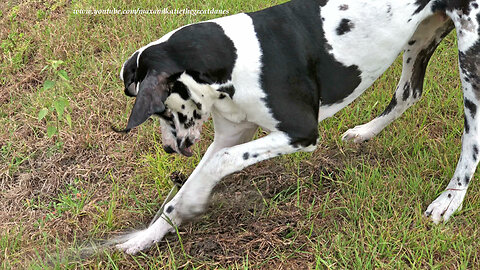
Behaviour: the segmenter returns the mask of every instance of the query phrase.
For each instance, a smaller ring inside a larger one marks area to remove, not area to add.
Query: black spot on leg
[[[393,96],[391,101],[387,107],[381,115],[382,116],[384,116],[390,113],[397,105],[397,100],[395,95]]]
[[[473,160],[476,161],[478,157],[479,150],[477,145],[474,145],[473,148]]]
[[[253,158],[256,158],[260,155],[257,154],[253,154]]]
[[[468,185],[470,181],[470,177],[466,175],[464,181],[466,185]]]
[[[248,160],[250,156],[251,155],[247,152],[246,151],[243,155],[243,159],[246,160]]]
[[[341,5],[339,6],[339,10],[344,11],[348,10],[349,8],[350,7],[346,4]]]
[[[406,62],[408,65],[410,63],[412,59],[410,58],[412,57],[409,57]]]
[[[471,101],[469,99],[465,99],[465,106],[470,112],[472,118],[475,118],[477,110],[477,106]]]
[[[342,19],[339,25],[336,30],[337,35],[343,35],[348,32],[349,32],[354,28],[354,24],[348,19]]]
[[[408,42],[408,45],[411,46],[415,44],[416,42],[416,40],[412,40]]]
[[[473,3],[472,5],[476,10],[479,6],[477,3]]]
[[[466,116],[466,114],[464,114],[464,120],[465,124],[464,122],[465,133],[466,133],[468,134],[470,130],[470,128],[468,120]]]
[[[452,194],[448,194],[448,198],[451,198],[452,196]]]
[[[182,104],[181,109],[184,110],[186,109],[184,108],[186,108],[184,104]]]
[[[174,210],[174,208],[171,204],[166,210],[166,213],[169,214]]]
[[[403,101],[406,101],[410,96],[410,84],[411,83],[407,82],[404,87],[403,97]]]

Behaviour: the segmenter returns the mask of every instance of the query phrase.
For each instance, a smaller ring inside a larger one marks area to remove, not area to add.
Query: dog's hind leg
[[[431,218],[435,223],[448,220],[454,212],[460,208],[468,188],[480,159],[480,49],[480,7],[473,1],[470,7],[473,9],[468,9],[453,11],[449,13],[455,23],[458,38],[460,71],[464,97],[464,115],[465,119],[464,132],[462,138],[462,151],[454,174],[445,191],[434,201],[429,205],[425,213],[426,216]]]
[[[342,138],[345,142],[351,140],[357,143],[369,140],[379,133],[389,124],[399,117],[411,106],[420,99],[423,89],[424,76],[430,59],[435,50],[444,37],[453,30],[454,26],[451,20],[443,14],[435,14],[422,22],[413,36],[408,43],[403,56],[403,66],[402,75],[397,87],[396,91],[389,105],[381,115],[366,124],[360,125],[348,130],[343,134]]]

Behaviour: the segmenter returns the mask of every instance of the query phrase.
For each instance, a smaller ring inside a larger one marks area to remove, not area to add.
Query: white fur
[[[211,21],[220,25],[226,34],[232,41],[236,49],[237,57],[232,74],[232,83],[236,90],[235,94],[233,98],[237,108],[244,108],[245,119],[241,120],[252,122],[268,130],[275,131],[278,123],[273,117],[270,111],[263,100],[267,96],[261,88],[260,79],[261,70],[262,66],[261,61],[262,53],[259,41],[256,35],[251,17],[245,14],[239,14],[217,19]],[[234,118],[232,120],[239,120]]]
[[[416,1],[378,0],[330,0],[321,10],[320,16],[324,19],[324,28],[326,39],[332,47],[331,53],[337,61],[346,66],[357,65],[361,72],[361,83],[343,102],[331,105],[320,105],[319,122],[330,117],[349,104],[359,96],[392,64],[416,30],[418,26],[429,14],[412,16],[417,6],[412,4]],[[343,18],[349,19],[354,25],[353,29],[347,34],[337,35],[336,29]],[[338,8],[345,3],[350,7],[344,11]],[[392,17],[388,16],[386,11],[390,5]],[[328,89],[325,91],[335,91],[335,89]],[[407,24],[409,18],[413,19]]]
[[[415,97],[411,94],[407,100],[403,100],[404,85],[412,80],[413,70],[414,64],[420,52],[426,47],[433,42],[440,42],[443,31],[436,32],[449,24],[448,23],[443,15],[435,15],[422,22],[417,31],[410,40],[415,40],[414,46],[406,45],[404,49],[403,64],[402,74],[395,93],[397,104],[390,113],[380,116],[365,124],[357,126],[345,132],[342,137],[342,140],[347,141],[351,140],[356,143],[360,143],[371,139],[380,132],[388,125],[403,114],[407,109],[420,99],[420,96]],[[418,89],[410,89],[414,90]]]

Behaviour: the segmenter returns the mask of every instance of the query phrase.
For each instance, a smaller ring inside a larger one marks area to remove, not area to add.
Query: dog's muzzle
[[[171,145],[164,145],[163,147],[164,151],[168,154],[172,154],[177,153],[183,155],[187,157],[191,157],[193,155],[193,151],[190,147],[194,144],[190,138],[186,137],[187,138],[177,138],[176,143],[177,144],[173,146]]]

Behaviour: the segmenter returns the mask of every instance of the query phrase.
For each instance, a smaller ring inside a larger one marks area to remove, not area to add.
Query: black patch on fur
[[[243,155],[243,159],[246,160],[248,160],[250,156],[251,155],[247,152],[246,151]]]
[[[464,114],[464,123],[465,133],[466,133],[468,134],[470,130],[470,128],[468,120],[465,113]]]
[[[476,161],[478,156],[479,150],[477,145],[474,145],[473,148],[473,160]]]
[[[408,64],[411,62],[412,58],[410,56],[406,61],[407,65]]]
[[[184,110],[185,110],[185,106],[186,105],[182,104],[181,109]]]
[[[412,40],[408,42],[408,45],[411,46],[415,44],[416,42],[416,40]]]
[[[233,43],[225,34],[221,26],[213,22],[204,22],[187,26],[177,31],[165,42],[148,47],[144,50],[139,59],[139,66],[136,81],[141,81],[149,70],[155,70],[158,72],[165,72],[172,75],[185,72],[199,80],[217,83],[225,83],[231,79],[232,71],[237,57],[236,50]]]
[[[219,99],[223,99],[227,97],[226,96],[225,94],[220,94]]]
[[[232,86],[228,86],[226,87],[222,87],[218,89],[218,91],[224,93],[228,94],[230,98],[234,98],[233,97],[235,93],[235,88]]]
[[[417,10],[412,14],[415,15],[421,12],[431,1],[432,0],[417,0],[415,4],[418,5],[418,6]]]
[[[336,30],[337,35],[344,35],[344,34],[349,32],[354,28],[354,24],[348,19],[344,19],[346,18],[342,19],[339,25]]]
[[[464,182],[467,186],[468,185],[470,181],[470,177],[466,175],[464,179]]]
[[[260,155],[257,154],[253,154],[253,158],[256,158]]]
[[[410,84],[408,81],[406,84],[405,82],[403,96],[403,101],[406,101],[410,96],[410,88],[411,90]]]
[[[473,3],[472,5],[476,10],[479,6],[477,3]]]
[[[174,208],[171,204],[166,210],[166,213],[169,214],[174,210]]]
[[[451,198],[452,196],[452,194],[448,194],[448,198]]]
[[[465,98],[464,100],[465,104],[465,108],[467,108],[470,112],[471,117],[474,118],[475,118],[477,110],[477,106],[471,101],[470,100]]]
[[[394,94],[391,101],[387,107],[381,115],[382,116],[384,116],[388,114],[397,106],[397,102],[396,95]]]
[[[318,136],[318,115],[320,100],[323,106],[340,102],[352,93],[361,82],[358,66],[345,66],[338,62],[334,58],[326,49],[327,43],[323,29],[323,22],[319,15],[322,4],[328,1],[311,1],[293,0],[293,1],[264,10],[248,14],[252,19],[263,54],[261,60],[262,64],[261,85],[266,94],[265,102],[270,109],[274,117],[279,123],[277,128],[290,136],[292,145],[308,146],[316,144]]]
[[[188,129],[194,126],[195,122],[193,118],[189,119],[191,120],[187,120],[189,121],[185,123],[184,126],[185,129]]]
[[[477,0],[435,0],[432,6],[432,11],[434,12],[443,11],[451,11],[458,10],[462,12],[462,13],[466,15],[470,14],[471,8],[469,4]],[[429,1],[427,0],[419,0],[416,2],[421,1]]]
[[[176,93],[180,95],[180,96],[183,100],[187,100],[190,99],[190,94],[188,89],[186,86],[186,85],[179,81],[176,81],[173,85],[171,89],[171,93]]]
[[[199,114],[198,114],[197,110],[194,110],[193,115],[194,118],[198,120],[199,120],[203,117]]]
[[[339,6],[339,10],[344,11],[348,10],[349,8],[350,7],[346,4],[341,5]]]
[[[197,108],[200,110],[202,110],[202,104],[198,102],[196,102],[192,100]]]
[[[183,124],[184,123],[187,121],[187,116],[186,116],[183,114],[179,112],[178,114],[178,118],[179,122]]]

